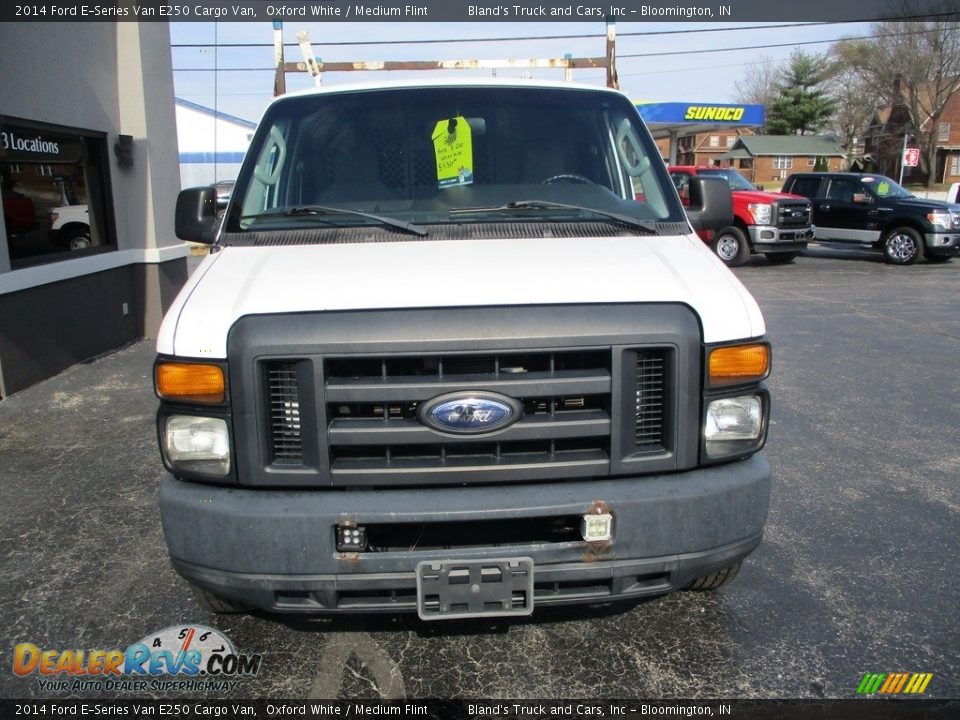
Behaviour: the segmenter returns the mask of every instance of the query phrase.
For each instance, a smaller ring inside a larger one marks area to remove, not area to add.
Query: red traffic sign
[[[903,165],[907,167],[915,167],[919,165],[920,150],[916,148],[905,148],[903,155]]]

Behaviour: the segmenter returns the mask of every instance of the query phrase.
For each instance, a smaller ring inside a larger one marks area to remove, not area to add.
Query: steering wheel
[[[596,184],[592,180],[584,176],[577,174],[559,174],[542,181],[542,184],[568,183],[577,184]]]

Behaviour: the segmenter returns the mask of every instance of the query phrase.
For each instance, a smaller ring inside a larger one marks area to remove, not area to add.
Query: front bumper
[[[808,242],[814,238],[815,230],[813,225],[803,228],[786,230],[771,226],[760,225],[748,227],[751,246],[755,252],[778,252],[799,251],[805,249]]]
[[[926,252],[935,255],[953,256],[960,253],[960,230],[954,230],[946,232],[925,233],[924,237]]]
[[[396,612],[416,610],[416,564],[422,560],[478,560],[511,556],[533,558],[535,605],[590,603],[657,595],[682,589],[698,578],[728,566],[749,554],[760,542],[769,504],[770,468],[761,452],[747,460],[679,473],[573,482],[490,487],[476,486],[363,491],[236,489],[185,482],[166,475],[161,488],[162,525],[174,568],[189,581],[224,597],[275,612]],[[335,549],[335,525],[346,518],[361,524],[390,523],[479,522],[509,519],[583,515],[600,502],[614,515],[613,540],[599,548],[582,541],[491,546],[480,544],[464,548],[342,553]]]

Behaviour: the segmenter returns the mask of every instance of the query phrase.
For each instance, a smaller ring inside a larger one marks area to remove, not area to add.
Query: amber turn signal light
[[[221,403],[225,401],[225,378],[222,368],[216,365],[188,363],[160,363],[156,365],[155,378],[158,396],[166,400],[179,400],[188,402]]]
[[[744,345],[721,347],[712,350],[709,356],[708,371],[709,382],[713,385],[720,385],[761,380],[768,375],[770,364],[770,354],[769,347],[765,344],[756,343]]]

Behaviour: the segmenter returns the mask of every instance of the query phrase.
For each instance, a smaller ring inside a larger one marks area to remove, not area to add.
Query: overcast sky
[[[781,67],[797,44],[869,34],[869,25],[836,23],[777,28],[754,23],[623,23],[618,23],[617,62],[621,88],[635,100],[721,102],[735,101],[735,83],[750,66],[768,58]],[[315,55],[326,61],[557,58],[569,53],[576,57],[601,57],[605,55],[604,22],[561,23],[302,23],[284,22],[284,43],[295,43],[298,31],[306,30],[310,35]],[[255,122],[271,98],[273,87],[272,23],[177,23],[170,23],[176,96]],[[351,42],[402,40],[437,40],[589,34],[594,38],[376,45],[324,45],[324,41]],[[324,74],[324,84],[436,76],[435,72],[387,73],[338,72]],[[575,81],[604,85],[604,70],[575,70]],[[306,73],[287,75],[287,90],[312,87],[313,80]],[[564,73],[556,70],[528,70],[534,78],[561,80]],[[628,33],[700,29],[713,32],[632,36]],[[444,71],[446,77],[489,76],[491,71]],[[830,43],[799,45],[806,52],[825,52]],[[286,61],[303,60],[298,47],[286,48]],[[265,47],[230,48],[223,45],[233,43],[264,43]],[[499,77],[517,77],[522,72],[499,70]],[[626,57],[643,53],[678,53],[653,57]],[[741,50],[731,48],[758,45],[775,47]],[[175,47],[186,43],[209,45],[201,48]],[[751,25],[750,29],[715,31]],[[214,54],[214,42],[221,47]]]

